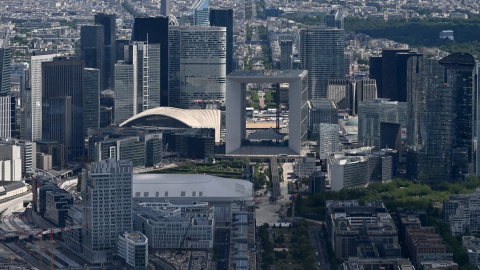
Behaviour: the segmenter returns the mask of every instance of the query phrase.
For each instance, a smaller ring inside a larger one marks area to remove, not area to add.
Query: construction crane
[[[182,248],[186,239],[187,234],[192,225],[193,221],[194,223],[194,218],[191,218],[188,226],[184,234],[180,245],[179,250],[177,253],[177,254],[181,254]]]

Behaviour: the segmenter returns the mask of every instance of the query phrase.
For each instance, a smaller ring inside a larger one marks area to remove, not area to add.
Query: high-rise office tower
[[[107,89],[112,89],[114,82],[114,65],[116,61],[116,14],[105,14],[101,13],[99,14],[95,14],[94,20],[96,25],[103,25],[103,32],[104,36],[103,40],[104,54],[104,59],[103,64],[101,68],[104,69],[103,76],[104,77],[102,90]],[[98,68],[97,66],[92,68]]]
[[[407,173],[410,178],[417,179],[425,182],[462,181],[466,175],[473,172],[474,149],[475,89],[477,85],[476,72],[476,62],[470,54],[457,53],[448,56],[438,61],[416,57],[408,58],[408,79],[407,140],[408,144],[407,161]]]
[[[353,101],[354,103],[352,109],[352,115],[356,115],[358,112],[358,106],[361,101],[369,101],[377,98],[377,90],[376,81],[373,79],[365,79],[361,80],[355,80],[355,87]]]
[[[84,123],[83,127],[84,131],[83,136],[87,136],[88,128],[97,129],[100,127],[100,85],[101,76],[100,69],[88,68],[84,68],[83,80],[83,123]]]
[[[407,104],[403,102],[394,101],[390,101],[386,99],[376,99],[369,101],[361,101],[358,107],[358,140],[359,144],[367,146],[375,146],[375,149],[380,150],[381,134],[382,132],[381,127],[381,123],[393,123],[400,124],[404,129],[407,124],[406,114]]]
[[[10,138],[14,135],[15,129],[15,98],[9,95],[0,93],[0,138]]]
[[[132,178],[133,170],[131,161],[117,161],[113,159],[108,159],[110,160],[91,163],[82,173],[82,195],[83,201],[82,222],[88,226],[82,228],[83,254],[91,263],[98,263],[110,261],[114,258],[116,250],[118,238],[123,232],[132,230]]]
[[[42,115],[42,137],[44,140],[55,141],[64,146],[64,158],[68,161],[77,161],[82,159],[84,146],[83,133],[83,103],[82,99],[83,83],[83,66],[81,58],[71,57],[58,57],[49,62],[42,63],[42,104],[43,108]]]
[[[328,79],[327,94],[327,99],[332,100],[335,102],[339,110],[344,111],[351,112],[353,105],[354,91],[355,87],[354,82],[348,79]]]
[[[139,41],[148,42],[148,44],[160,44],[160,106],[169,106],[169,70],[168,72],[169,60],[169,21],[169,17],[150,17],[148,18],[135,18],[134,29],[132,35],[132,41]]]
[[[6,94],[10,94],[11,90],[10,77],[10,63],[11,59],[10,46],[10,36],[8,30],[0,33],[0,93]]]
[[[190,9],[193,11],[194,17],[194,24],[197,25],[203,25],[208,26],[209,24],[209,1],[207,0],[195,0],[192,5]]]
[[[178,89],[170,88],[172,101],[178,100],[178,106],[182,108],[205,108],[209,105],[214,105],[218,106],[225,103],[226,85],[226,27],[203,27],[187,26],[185,27],[171,27],[171,47],[176,47],[180,50],[170,55],[170,66],[179,70],[171,69],[172,73],[178,72],[178,76],[172,75],[169,77],[178,79],[178,83],[171,82],[172,87],[177,85]]]
[[[280,49],[281,53],[280,60],[280,69],[284,70],[288,70],[292,69],[292,65],[293,45],[293,41],[291,40],[281,40],[280,43]]]
[[[26,129],[24,139],[32,141],[42,140],[42,95],[43,91],[42,80],[42,63],[52,61],[54,57],[61,56],[58,54],[50,54],[48,55],[32,55],[30,65],[30,72],[31,80],[30,79],[31,88],[30,93],[25,93],[31,98],[24,100],[28,103],[24,106],[28,107],[26,110],[26,114],[25,118],[28,123],[25,123]]]
[[[338,114],[339,110],[335,102],[331,100],[324,99],[320,100],[309,101],[309,129],[310,137],[318,137],[319,127],[321,123],[328,124],[338,124]]]
[[[137,41],[131,45],[133,67],[137,80],[135,81],[134,92],[136,93],[137,107],[135,114],[154,108],[161,106],[161,47],[160,43],[153,43]]]
[[[339,29],[343,29],[344,27],[344,14],[338,10],[332,10],[326,14],[323,19],[324,25],[327,27],[335,27]]]
[[[114,124],[120,124],[136,114],[137,110],[137,92],[135,88],[134,89],[135,84],[134,67],[133,65],[123,61],[119,61],[115,66],[115,85],[114,108]]]
[[[106,89],[105,82],[105,69],[104,65],[105,59],[104,25],[87,25],[81,27],[81,56],[83,61],[86,68],[91,68],[98,69],[100,73],[100,85],[102,90]]]
[[[345,74],[344,69],[344,29],[320,27],[315,27],[300,30],[300,43],[299,54],[302,68],[308,70],[308,92],[310,100],[324,98],[327,96],[327,87],[329,79],[343,79]]]
[[[227,43],[226,52],[226,73],[229,74],[234,70],[233,65],[233,9],[219,10],[215,10],[211,9],[210,12],[210,25],[220,27],[226,27],[226,45]]]
[[[163,16],[168,16],[170,15],[170,11],[171,7],[170,4],[170,0],[161,0],[161,5],[160,14]]]
[[[370,57],[370,78],[377,80],[378,97],[383,98],[387,98],[393,101],[407,102],[407,62],[410,57],[422,57],[422,54],[411,52],[407,49],[383,49],[381,57]]]

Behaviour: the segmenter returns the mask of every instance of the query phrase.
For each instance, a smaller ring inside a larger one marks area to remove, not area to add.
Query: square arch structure
[[[308,116],[308,106],[307,102],[308,94],[308,85],[307,76],[308,72],[305,70],[292,70],[288,71],[270,70],[260,71],[234,71],[227,76],[226,88],[226,154],[230,154],[242,147],[242,140],[246,139],[246,83],[288,83],[289,85],[289,149],[297,154],[301,154],[302,144],[307,138]]]

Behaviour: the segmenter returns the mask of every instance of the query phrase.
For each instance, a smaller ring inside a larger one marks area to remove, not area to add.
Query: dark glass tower
[[[56,141],[64,146],[65,160],[70,161],[74,161],[81,160],[83,152],[83,104],[82,100],[83,80],[83,67],[81,58],[67,57],[57,57],[52,62],[42,62],[42,139],[50,141]]]
[[[101,25],[93,25],[89,26],[81,26],[81,53],[82,59],[86,68],[92,68],[99,69],[100,75],[100,85],[104,90],[106,86],[105,83],[106,78],[105,75],[105,67],[103,66],[105,61],[104,31],[104,27]]]
[[[224,10],[210,10],[210,25],[213,26],[226,27],[226,56],[227,54],[226,63],[226,73],[227,75],[233,71],[233,9],[228,9]]]
[[[84,138],[87,134],[88,128],[98,129],[100,125],[100,70],[92,68],[85,68],[83,76],[83,104]]]
[[[103,74],[104,80],[102,89],[113,89],[114,83],[114,63],[115,65],[117,55],[116,50],[116,14],[105,14],[101,13],[95,15],[95,25],[102,25],[104,29],[103,32],[104,36],[103,41],[104,39],[104,51],[105,59],[102,66],[104,70]]]
[[[135,18],[134,28],[132,36],[132,41],[141,41],[146,42],[147,40],[149,44],[160,44],[160,106],[169,106],[168,101],[168,62],[168,17],[159,16],[161,17]]]
[[[472,54],[457,53],[448,56],[438,61],[414,57],[409,58],[407,63],[408,76],[407,85],[408,83],[407,136],[409,149],[407,155],[407,173],[409,177],[426,182],[457,181],[464,180],[466,175],[473,172],[474,164],[474,143],[475,109],[476,65]]]

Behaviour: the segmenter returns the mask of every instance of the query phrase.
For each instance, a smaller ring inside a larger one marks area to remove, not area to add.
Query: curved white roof
[[[253,187],[253,183],[245,180],[218,177],[209,175],[197,174],[133,174],[132,192],[133,198],[165,198],[188,199],[196,198],[197,199],[230,201],[231,200],[252,200],[254,191]],[[167,191],[169,196],[165,196]]]
[[[121,127],[131,122],[141,118],[148,117],[156,115],[160,115],[169,117],[181,122],[188,126],[192,128],[215,128],[215,141],[218,142],[220,138],[220,126],[221,112],[220,110],[204,109],[184,109],[169,107],[157,107],[143,112],[132,117],[120,124]]]

